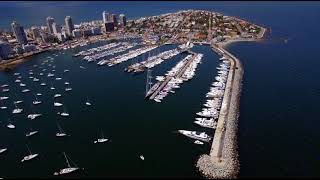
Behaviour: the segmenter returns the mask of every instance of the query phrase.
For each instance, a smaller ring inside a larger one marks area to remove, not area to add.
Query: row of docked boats
[[[86,50],[81,51],[73,55],[74,57],[81,56],[88,56],[93,54],[96,53],[107,50],[113,48],[114,48],[122,44],[123,43],[117,42],[119,43],[112,43],[97,47],[88,49]]]
[[[225,57],[223,57],[219,59],[222,61],[217,68],[218,72],[218,74],[215,78],[216,81],[212,83],[212,87],[210,87],[210,91],[205,95],[208,99],[205,104],[202,104],[206,107],[204,108],[203,108],[201,112],[197,112],[196,115],[201,117],[196,117],[194,123],[202,127],[214,129],[217,127],[217,120],[219,116],[219,113],[221,108],[223,95],[224,95],[225,87],[230,67],[230,61]],[[185,130],[178,130],[178,132],[186,136],[196,140],[198,140],[193,143],[199,144],[203,144],[201,141],[209,142],[212,138],[204,132],[191,131]]]
[[[169,80],[162,90],[160,90],[158,94],[154,97],[154,101],[159,102],[170,93],[175,93],[174,89],[179,88],[180,88],[180,83],[181,85],[184,81],[188,81],[191,79],[195,76],[195,71],[203,56],[204,55],[199,53],[194,55],[189,55],[179,62],[170,70],[165,74],[166,78],[162,76],[157,76],[156,78],[159,82],[166,80],[164,79],[169,79]]]
[[[103,65],[107,64],[109,66],[113,66],[129,60],[139,56],[152,50],[158,47],[159,46],[145,46],[138,49],[132,50],[131,49],[128,53],[117,56],[112,58],[108,60],[107,59],[99,61],[98,64],[99,65]]]
[[[104,51],[100,53],[95,53],[95,54],[83,57],[83,59],[88,61],[89,62],[95,61],[105,57],[108,56],[113,55],[117,53],[123,52],[136,46],[140,44],[136,43],[132,43],[124,42],[118,47],[114,48],[110,50]]]
[[[169,59],[179,54],[181,52],[176,48],[174,49],[162,52],[154,56],[150,56],[144,61],[140,62],[130,65],[127,69],[128,72],[138,72],[146,70],[144,69],[149,69],[155,67],[155,66],[160,64],[164,61]]]

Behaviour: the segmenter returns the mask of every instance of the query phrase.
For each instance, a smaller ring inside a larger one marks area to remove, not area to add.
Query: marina
[[[150,69],[162,63],[163,61],[168,60],[173,57],[183,52],[187,51],[194,46],[193,45],[193,44],[189,42],[185,43],[187,44],[183,44],[174,49],[163,52],[158,54],[154,56],[149,56],[147,59],[147,60],[130,65],[129,67],[125,69],[128,72],[139,73],[145,71],[146,69]]]

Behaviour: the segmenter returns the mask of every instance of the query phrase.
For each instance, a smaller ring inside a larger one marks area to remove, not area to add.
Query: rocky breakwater
[[[229,59],[231,63],[222,104],[220,112],[217,126],[212,144],[211,150],[209,155],[205,154],[201,155],[196,164],[197,167],[203,176],[207,178],[220,178],[224,179],[227,178],[236,178],[238,175],[240,166],[239,163],[238,156],[237,135],[238,127],[239,107],[241,90],[243,73],[243,69],[242,65],[239,60],[220,46],[216,45],[213,45],[214,51],[218,52],[219,54],[223,55]]]

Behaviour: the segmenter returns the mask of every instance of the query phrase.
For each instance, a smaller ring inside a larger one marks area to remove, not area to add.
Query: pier
[[[230,60],[230,70],[228,76],[220,112],[211,148],[209,155],[205,154],[201,155],[196,165],[204,176],[208,178],[233,178],[237,177],[239,170],[239,164],[237,148],[237,134],[239,110],[239,103],[241,88],[241,84],[243,73],[243,69],[241,64],[239,60],[227,51],[220,46],[213,44],[212,47],[213,51],[214,51]]]
[[[175,76],[167,76],[164,81],[163,80],[159,86],[157,83],[150,89],[151,92],[147,94],[151,94],[150,98],[149,98],[150,100],[154,99],[157,95],[168,83],[172,78],[181,78],[181,77],[190,64],[192,63],[195,58],[197,54],[193,52],[192,53],[193,55],[191,59],[189,60],[188,61],[179,71]],[[155,87],[158,86],[158,88],[152,88]]]

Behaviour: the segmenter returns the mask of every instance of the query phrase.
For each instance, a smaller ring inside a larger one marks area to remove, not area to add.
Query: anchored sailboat
[[[96,141],[93,142],[96,143],[103,143],[109,141],[107,140],[109,139],[105,138],[104,137],[103,131],[101,131],[101,138],[100,138]]]
[[[62,137],[67,135],[63,130],[59,124],[58,122],[57,124],[59,131],[60,132],[56,133],[57,138],[58,137]]]
[[[87,96],[87,100],[85,104],[88,106],[91,106],[91,102],[90,104],[89,100]]]
[[[66,168],[60,169],[60,171],[59,172],[55,172],[54,175],[57,175],[68,174],[72,172],[76,171],[80,169],[75,163],[74,164],[70,158],[69,158],[72,163],[73,163],[73,167],[71,166],[67,156],[65,152],[63,152],[63,154],[64,156],[68,167]]]
[[[29,148],[28,145],[26,145],[28,150],[30,154],[24,157],[21,161],[22,162],[27,161],[33,159],[39,155],[37,154],[32,154],[32,153]]]

